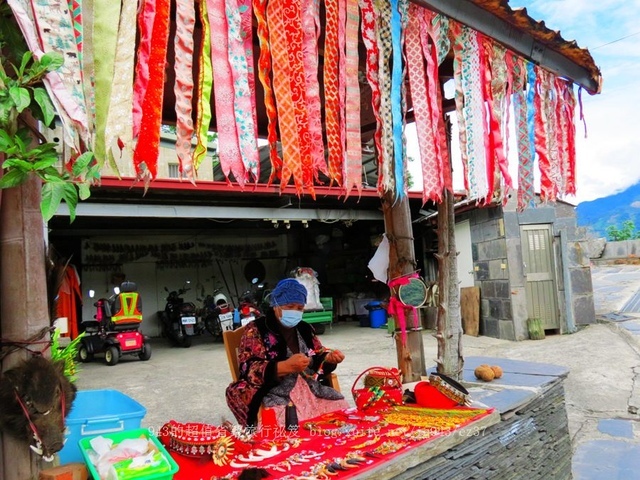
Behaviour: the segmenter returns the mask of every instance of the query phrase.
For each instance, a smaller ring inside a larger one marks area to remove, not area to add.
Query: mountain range
[[[640,182],[621,192],[590,201],[580,202],[576,208],[577,221],[579,226],[587,227],[592,236],[599,237],[607,237],[606,228],[611,225],[621,228],[623,222],[629,220],[633,221],[636,227],[636,230],[640,231]]]

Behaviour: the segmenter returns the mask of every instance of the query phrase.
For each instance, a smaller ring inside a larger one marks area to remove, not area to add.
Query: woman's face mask
[[[302,319],[303,311],[299,310],[282,310],[282,314],[280,320],[283,326],[288,328],[292,328],[296,326]]]

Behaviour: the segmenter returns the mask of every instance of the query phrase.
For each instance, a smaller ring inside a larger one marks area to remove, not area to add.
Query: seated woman
[[[226,391],[227,404],[240,424],[244,426],[257,426],[260,405],[273,408],[278,425],[283,426],[285,422],[285,407],[293,402],[299,422],[329,411],[347,408],[348,404],[340,393],[326,384],[328,374],[335,370],[337,364],[344,360],[344,355],[338,350],[325,349],[310,324],[301,321],[307,295],[306,288],[294,279],[288,278],[279,282],[270,295],[270,308],[265,315],[246,325],[240,344],[238,355],[241,379],[229,385]]]

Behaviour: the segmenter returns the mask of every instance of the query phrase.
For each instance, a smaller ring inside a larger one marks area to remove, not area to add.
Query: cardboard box
[[[89,476],[87,466],[83,463],[72,463],[65,465],[46,469],[41,471],[39,475],[39,480],[88,480]]]

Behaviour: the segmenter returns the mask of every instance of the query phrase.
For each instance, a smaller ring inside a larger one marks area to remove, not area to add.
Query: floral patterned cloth
[[[266,317],[261,317],[247,325],[239,347],[238,356],[240,371],[239,381],[230,384],[226,391],[227,404],[240,424],[244,426],[257,426],[257,413],[264,399],[269,395],[267,402],[272,406],[283,402],[276,398],[285,399],[296,385],[297,375],[277,378],[277,363],[286,360],[292,353],[280,331],[280,323],[270,311]],[[327,352],[313,355],[309,368],[305,372],[304,379],[315,397],[330,400],[343,400],[343,395],[326,385],[326,375],[333,371],[337,365],[323,362]],[[301,353],[310,355],[312,351],[319,352],[324,350],[323,346],[312,327],[305,322],[300,322],[296,328]],[[315,380],[311,378],[322,366],[322,374]],[[335,409],[344,408],[344,401],[336,403]]]

